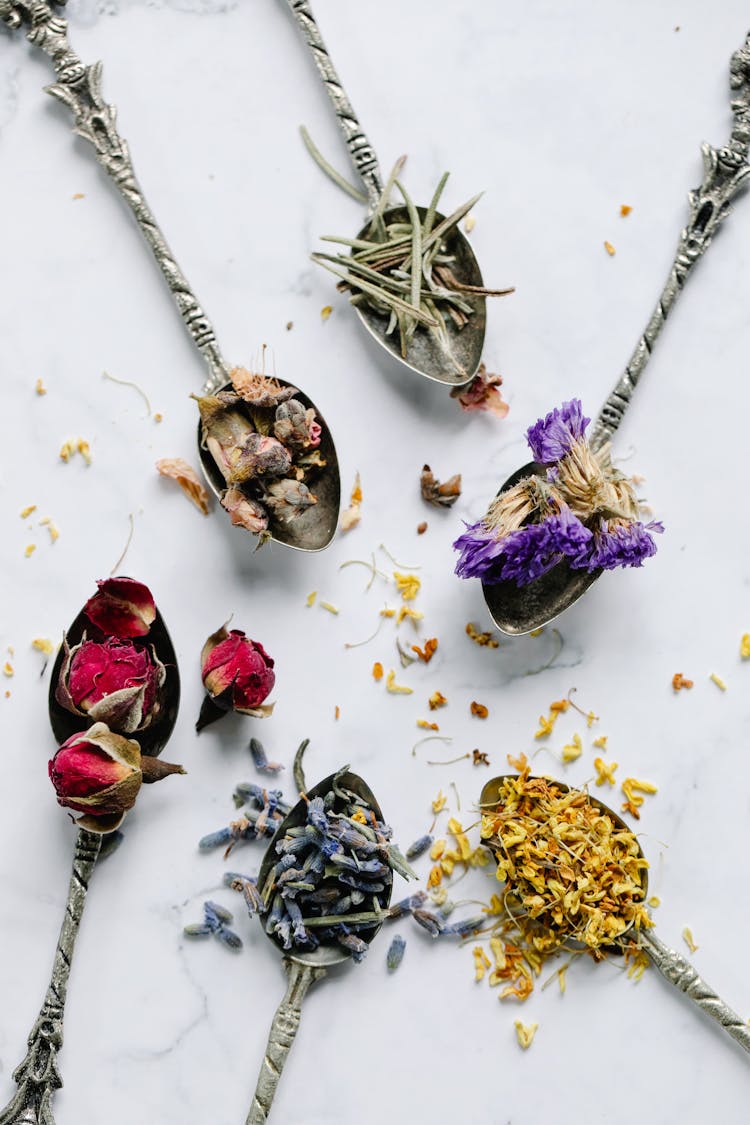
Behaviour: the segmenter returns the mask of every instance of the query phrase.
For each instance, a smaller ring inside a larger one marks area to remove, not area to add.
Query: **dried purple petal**
[[[400,935],[396,934],[393,938],[387,953],[386,962],[389,971],[393,971],[399,967],[403,959],[406,946],[406,940]]]
[[[551,464],[563,458],[570,450],[573,444],[583,438],[590,419],[583,416],[581,402],[578,398],[563,403],[561,408],[556,408],[527,430],[527,440],[535,460],[542,464]]]
[[[261,772],[276,774],[285,768],[282,764],[268,761],[264,747],[257,738],[251,738],[249,747],[256,769]]]

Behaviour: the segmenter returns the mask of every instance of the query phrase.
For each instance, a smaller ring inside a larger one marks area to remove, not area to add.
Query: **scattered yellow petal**
[[[10,662],[5,662],[3,669],[4,675],[9,678],[14,676],[14,669]]]
[[[435,710],[447,705],[448,700],[441,692],[436,691],[428,698],[429,710]]]
[[[399,624],[405,619],[410,619],[416,628],[416,623],[424,618],[424,614],[405,605],[402,605],[399,609],[397,615],[397,624]]]
[[[499,896],[495,893],[493,893],[489,904],[482,908],[484,913],[495,916],[499,916],[505,913],[505,908]]]
[[[468,214],[465,219],[464,226],[466,233],[470,233],[474,228],[476,224],[476,218],[472,214]]]
[[[396,610],[387,606],[379,612],[381,617],[388,618],[393,618],[396,614]]]
[[[338,721],[340,717],[340,707],[336,704],[334,711],[334,718],[337,722]]]
[[[315,602],[317,595],[317,591],[313,591],[306,597],[306,603],[307,607],[311,607]]]
[[[426,640],[423,649],[416,645],[412,645],[411,648],[424,663],[429,663],[438,647],[438,642],[437,638],[430,638]]]
[[[557,970],[558,980],[560,993],[564,994],[566,990],[566,976],[569,965],[567,964]]]
[[[618,766],[618,762],[606,763],[602,758],[598,757],[594,759],[594,766],[597,771],[596,785],[600,786],[606,783],[613,787],[616,783],[614,773]]]
[[[632,206],[628,205],[622,204],[620,208],[620,213],[621,217],[627,217],[632,211]]]
[[[332,604],[326,601],[319,601],[319,607],[334,615],[339,615],[339,609]]]
[[[378,683],[383,677],[383,665],[379,662],[375,662],[373,665],[372,672],[373,677]]]
[[[24,553],[25,557],[29,559],[36,549],[36,544],[30,544],[26,546]]]
[[[648,906],[653,909],[658,908],[661,904],[661,899],[656,895],[651,895],[646,902]]]
[[[613,245],[609,242],[605,240],[604,243],[604,247],[606,251],[609,256],[615,256],[616,251]]]
[[[46,395],[47,391],[42,379],[38,378],[35,384],[35,392],[38,396],[42,396]]]
[[[740,647],[740,654],[742,659],[750,659],[750,633],[746,633],[742,635]]]
[[[700,947],[695,943],[691,929],[687,926],[683,928],[682,936],[691,953],[695,953]]]
[[[640,948],[633,943],[626,947],[625,954],[625,961],[628,966],[627,973],[627,977],[636,981],[640,980],[646,970],[650,965],[650,960],[649,956],[644,949]]]
[[[421,586],[421,582],[418,576],[414,574],[405,574],[398,572],[393,572],[393,576],[398,589],[404,602],[412,601],[417,595]]]
[[[25,519],[29,517],[37,508],[37,504],[31,504],[21,510],[20,515],[20,519]]]
[[[410,694],[414,691],[412,688],[402,685],[398,685],[395,681],[395,670],[390,670],[386,677],[386,688],[389,693],[396,694]]]
[[[506,755],[508,763],[511,767],[521,773],[528,767],[528,759],[526,754],[523,752],[514,758],[510,753]]]
[[[73,200],[75,201],[80,200],[85,198],[85,194],[80,192],[78,192],[73,194],[72,199]]]
[[[430,850],[430,858],[434,861],[441,859],[446,849],[447,844],[445,839],[441,839],[434,842]]]
[[[474,716],[481,719],[486,719],[489,713],[488,709],[485,705],[481,704],[476,701],[472,701],[470,705],[470,713]]]
[[[441,907],[446,903],[448,896],[448,890],[444,887],[433,889],[430,892],[430,899],[436,906]]]
[[[52,521],[50,517],[45,517],[39,520],[39,525],[47,527],[50,537],[52,543],[56,542],[59,537],[60,532],[56,524]]]
[[[447,803],[447,797],[440,790],[436,798],[432,801],[431,805],[433,813],[437,814],[443,810]]]
[[[519,1019],[514,1022],[518,1042],[521,1048],[525,1050],[529,1048],[532,1043],[538,1028],[538,1023],[533,1023],[525,1026]]]
[[[484,977],[487,969],[491,967],[491,962],[482,947],[478,945],[473,948],[473,953],[475,969],[475,981],[481,981]]]
[[[436,731],[439,731],[439,724],[422,719],[418,719],[416,722],[417,727],[421,729]]]
[[[70,441],[65,441],[60,449],[59,456],[66,464],[75,451],[75,445]]]
[[[76,445],[76,450],[83,458],[87,465],[91,465],[93,459],[89,443],[84,439],[78,438]]]
[[[674,691],[677,692],[684,689],[691,689],[694,685],[694,681],[686,678],[680,672],[676,672],[672,679],[672,686]]]
[[[333,310],[332,306],[328,305],[321,308],[321,318],[324,323],[327,319],[332,315]]]
[[[6,699],[10,698],[11,696],[11,692],[10,690],[6,690],[4,694]]]
[[[626,798],[626,803],[631,807],[626,810],[637,816],[634,810],[640,807],[643,803],[644,797],[640,794],[654,795],[657,791],[657,787],[651,783],[638,780],[639,779],[629,777],[624,779],[621,785],[621,789]]]
[[[175,480],[183,492],[204,515],[209,515],[209,495],[192,466],[182,458],[164,458],[156,461],[156,468],[160,475]]]
[[[727,690],[727,685],[725,681],[716,673],[712,672],[709,678],[714,682],[719,689],[723,692]]]
[[[568,710],[570,703],[568,699],[562,699],[551,702],[550,706],[550,712],[554,715],[564,713]]]
[[[529,636],[533,638],[540,636],[543,632],[543,627],[540,627],[529,632]]]
[[[607,747],[608,735],[602,735],[593,741],[593,747],[605,751]]]
[[[599,721],[599,717],[593,711],[589,711],[586,715],[587,728],[591,728],[595,722]]]
[[[580,734],[575,733],[571,743],[563,746],[561,757],[564,763],[568,763],[576,760],[581,756],[583,748]]]
[[[549,719],[544,716],[539,717],[539,728],[535,733],[533,738],[538,739],[545,737],[552,733],[552,732],[556,718],[556,714],[553,713]]]
[[[483,647],[495,648],[499,647],[499,641],[493,637],[492,632],[480,632],[472,622],[468,622],[465,628],[466,634],[477,644]]]
[[[361,513],[362,493],[360,475],[358,471],[355,476],[355,481],[350,498],[350,505],[342,514],[340,523],[340,527],[343,532],[348,531],[359,523],[361,519]]]
[[[154,422],[158,424],[163,421],[163,416],[161,412],[156,412],[153,416]]]
[[[34,638],[31,643],[33,648],[49,656],[54,650],[54,646],[51,640],[44,638]]]
[[[443,876],[443,870],[440,865],[437,864],[432,867],[428,877],[427,884],[428,887],[433,887],[437,886],[441,883]]]

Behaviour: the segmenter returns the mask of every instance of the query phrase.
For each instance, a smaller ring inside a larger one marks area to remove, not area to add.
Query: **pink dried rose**
[[[209,512],[209,494],[201,482],[196,471],[188,462],[181,458],[163,458],[156,461],[156,468],[160,475],[175,480],[184,493],[199,510],[206,516]]]
[[[130,578],[120,577],[97,581],[98,592],[88,600],[83,611],[88,618],[106,637],[130,638],[146,636],[156,616],[156,609],[153,597],[146,586]]]
[[[260,534],[266,531],[268,524],[268,514],[260,503],[248,497],[237,488],[229,488],[221,498],[221,505],[229,514],[232,525],[243,527],[255,534]]]
[[[161,691],[166,678],[166,668],[149,648],[137,647],[132,642],[109,638],[100,643],[85,639],[71,650],[65,637],[63,660],[55,690],[56,701],[67,710],[78,715],[86,715],[92,721],[105,723],[113,730],[123,734],[130,734],[146,729],[158,716],[161,709]]]
[[[479,368],[477,374],[467,387],[455,388],[451,392],[451,396],[456,398],[464,411],[484,411],[492,413],[502,419],[509,413],[509,406],[502,398],[499,388],[502,383],[502,376],[488,372],[483,362]]]
[[[86,732],[75,734],[65,741],[49,762],[49,775],[57,794],[59,804],[82,814],[77,820],[78,826],[101,834],[114,831],[122,821],[125,814],[134,804],[143,782],[153,782],[174,773],[184,773],[184,767],[142,755],[137,742],[114,733],[103,723],[96,723]]]
[[[275,684],[274,661],[259,642],[251,640],[240,630],[228,630],[223,626],[207,639],[201,654],[202,676],[207,693],[197,724],[198,731],[230,710],[256,717],[266,717],[273,709],[273,704],[263,704]]]
[[[260,476],[283,477],[291,469],[291,455],[281,442],[273,437],[254,432],[247,435],[243,442],[229,452],[228,457],[231,472],[226,481],[230,484],[242,484]]]

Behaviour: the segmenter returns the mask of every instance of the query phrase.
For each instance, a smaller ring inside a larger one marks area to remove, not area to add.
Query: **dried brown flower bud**
[[[221,499],[221,505],[229,513],[232,524],[236,526],[240,526],[256,534],[265,531],[268,525],[268,515],[264,507],[259,502],[248,497],[238,489],[230,488],[223,495]]]
[[[294,398],[278,406],[276,412],[276,418],[273,429],[276,438],[292,449],[299,450],[317,447],[320,443],[321,433],[321,426],[316,420],[314,408],[305,408],[303,404]]]
[[[428,503],[438,507],[451,507],[461,494],[461,474],[456,474],[441,484],[434,476],[429,465],[424,465],[420,478],[420,488],[423,499]]]
[[[283,479],[269,484],[265,493],[262,498],[264,505],[271,509],[277,518],[288,521],[299,515],[303,510],[317,502],[317,498],[312,494],[304,483],[288,479]]]
[[[281,384],[278,380],[260,374],[252,373],[241,367],[233,368],[230,376],[233,387],[241,398],[252,405],[260,407],[272,407],[284,402],[299,393],[296,387]]]

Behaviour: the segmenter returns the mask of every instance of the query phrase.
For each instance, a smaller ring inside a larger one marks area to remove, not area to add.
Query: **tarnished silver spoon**
[[[72,869],[63,921],[55,952],[50,982],[40,1011],[28,1037],[27,1055],[12,1074],[18,1088],[13,1098],[0,1113],[0,1125],[54,1125],[52,1102],[55,1091],[62,1086],[57,1057],[63,1043],[63,1022],[68,983],[76,939],[83,913],[90,880],[100,854],[107,850],[112,836],[78,827]],[[138,743],[144,756],[141,762],[144,781],[153,781],[169,772],[185,772],[165,763],[161,769],[155,760],[171,736],[178,713],[180,684],[174,648],[161,615],[157,610],[147,635],[148,644],[165,669],[165,678],[161,690],[161,706],[155,721],[144,729],[127,735]],[[62,648],[54,664],[49,693],[49,716],[55,738],[62,743],[72,735],[91,729],[93,720],[72,713],[60,705],[55,694],[64,657]],[[66,633],[67,644],[75,646],[85,638],[98,641],[102,637],[82,609]]]
[[[412,335],[405,350],[401,348],[398,333],[388,331],[390,314],[374,309],[366,303],[357,303],[355,307],[362,323],[371,335],[390,355],[409,369],[434,381],[454,387],[465,385],[474,377],[480,364],[486,328],[486,296],[473,290],[483,290],[482,276],[471,246],[456,225],[444,236],[444,252],[453,258],[452,270],[461,287],[461,296],[472,311],[463,327],[458,327],[446,316],[444,332],[422,325]],[[308,0],[286,0],[307,44],[333,106],[355,170],[362,182],[369,202],[369,218],[356,239],[365,239],[369,234],[373,212],[381,210],[384,185],[375,150],[364,133],[329,55]],[[381,216],[386,223],[406,223],[410,218],[406,206],[388,207]],[[434,238],[446,218],[440,212],[433,212],[429,237]],[[424,221],[428,208],[417,208],[420,220]]]
[[[324,976],[331,967],[349,961],[351,954],[336,943],[320,944],[315,950],[284,950],[281,940],[275,935],[267,935],[283,953],[283,965],[288,977],[287,989],[273,1019],[266,1049],[246,1125],[264,1125],[269,1115],[279,1079],[299,1026],[302,1003],[311,985]],[[280,824],[261,864],[257,884],[261,892],[278,857],[275,847],[276,842],[282,840],[289,829],[299,828],[306,823],[309,803],[314,797],[323,797],[333,789],[334,783],[355,795],[382,822],[383,816],[379,805],[363,778],[346,770],[343,774],[329,776],[305,794]],[[303,742],[295,760],[294,777],[300,791],[305,793],[305,783],[301,759],[308,742]],[[392,880],[379,897],[382,908],[386,910],[391,900]],[[362,939],[369,944],[380,929],[380,924],[361,932]]]
[[[732,56],[730,63],[730,82],[733,125],[727,146],[717,149],[707,143],[702,146],[704,175],[700,187],[689,193],[690,220],[681,233],[673,264],[655,309],[624,371],[605,402],[593,427],[590,443],[595,451],[610,441],[618,429],[664,324],[693,268],[705,252],[730,210],[731,201],[746,184],[750,171],[747,148],[750,141],[750,39],[749,35],[743,47]],[[525,634],[548,624],[577,601],[601,573],[571,569],[564,560],[539,578],[522,587],[509,580],[483,585],[484,600],[495,623],[502,632],[513,635]],[[516,471],[502,486],[501,493],[526,476],[546,476],[547,468],[533,462]]]
[[[715,1021],[746,1050],[750,1052],[750,1025],[729,1007],[701,977],[690,963],[680,954],[663,943],[655,934],[653,927],[640,926],[636,931],[632,923],[618,936],[613,945],[607,947],[621,952],[628,943],[634,942],[645,952],[664,978],[687,996],[703,1012]],[[479,811],[485,814],[497,809],[502,802],[501,792],[504,782],[517,779],[517,775],[502,775],[487,781],[480,794]],[[632,834],[632,830],[622,818],[604,803],[586,792],[579,795],[611,820],[617,829]],[[482,841],[494,854],[503,854],[500,842],[491,837]],[[646,901],[648,894],[648,874],[645,866],[641,871],[642,901]],[[548,779],[563,793],[576,793],[575,789],[555,779]],[[585,948],[582,944],[568,941],[566,945]],[[636,839],[640,858],[646,860]]]
[[[104,101],[101,91],[102,63],[85,65],[69,46],[66,21],[55,14],[49,0],[0,0],[0,20],[13,30],[26,26],[26,38],[51,58],[58,81],[46,91],[66,105],[74,116],[74,132],[91,143],[98,161],[130,209],[172,295],[190,337],[208,367],[209,375],[201,394],[212,395],[231,390],[231,366],[223,357],[212,325],[176,261],[137,181],[127,142],[117,133],[115,108]],[[267,537],[302,551],[318,551],[330,544],[337,526],[340,501],[340,482],[338,462],[332,436],[318,408],[303,394],[296,395],[306,407],[313,406],[322,430],[320,448],[326,464],[315,481],[316,503],[288,521],[270,514]],[[198,427],[198,447],[202,468],[211,489],[220,498],[227,486],[204,444],[202,426]],[[284,387],[292,384],[277,380]]]

